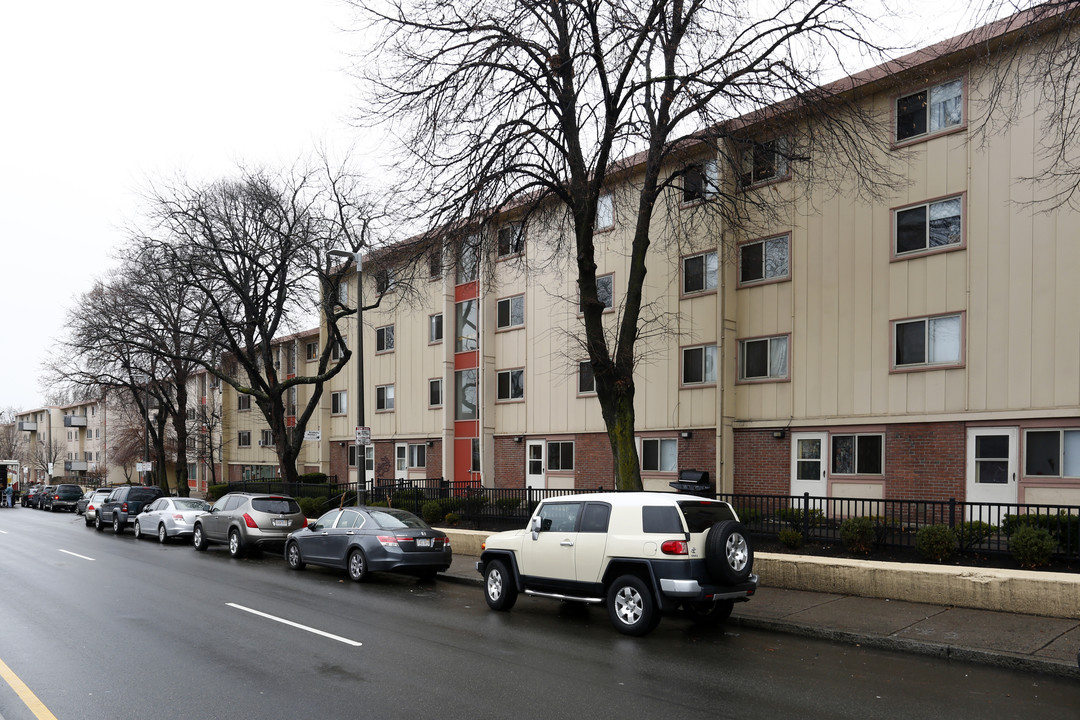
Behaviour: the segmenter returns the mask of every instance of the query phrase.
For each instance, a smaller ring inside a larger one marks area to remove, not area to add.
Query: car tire
[[[99,513],[95,518],[94,525],[96,531],[102,532],[104,528],[104,524]]]
[[[142,540],[142,530],[140,521],[136,520],[134,525],[134,529],[133,533],[136,540]]]
[[[164,545],[168,543],[168,536],[166,528],[164,523],[159,523],[157,530],[157,538],[160,544]]]
[[[361,549],[357,548],[349,553],[347,560],[347,567],[349,578],[355,582],[363,582],[369,577],[369,568],[366,556]]]
[[[114,513],[112,523],[112,527],[115,535],[119,535],[123,533],[124,528],[123,524],[120,519],[118,513]]]
[[[747,581],[751,573],[753,564],[753,550],[747,538],[744,526],[739,522],[732,520],[726,520],[714,524],[709,530],[705,540],[706,544],[706,563],[713,577],[727,584],[735,584]]]
[[[207,542],[203,532],[203,528],[200,524],[196,524],[193,531],[193,546],[198,551],[205,551],[207,547]]]
[[[721,600],[715,602],[705,601],[683,603],[683,614],[697,624],[702,625],[715,625],[725,622],[731,615],[734,605],[734,600]]]
[[[611,622],[619,632],[633,636],[642,636],[652,631],[659,621],[659,610],[651,591],[643,580],[633,575],[625,575],[616,579],[608,588],[606,604]]]
[[[516,602],[518,593],[516,583],[505,562],[501,560],[494,560],[485,565],[484,577],[485,599],[490,608],[497,611],[510,611]]]
[[[238,529],[234,528],[229,531],[228,540],[229,553],[234,558],[241,558],[244,554],[244,545]]]
[[[295,541],[287,543],[285,554],[288,566],[294,570],[303,570],[307,564],[302,560],[301,552],[298,545]]]
[[[94,524],[92,520],[84,514],[84,522],[86,527],[90,527]]]

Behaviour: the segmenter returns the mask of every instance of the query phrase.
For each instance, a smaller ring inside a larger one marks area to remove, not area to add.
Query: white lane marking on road
[[[82,555],[62,549],[59,549],[60,552],[65,553],[85,560],[92,561],[96,559]]]
[[[233,603],[225,603],[230,607],[237,609],[271,620],[293,627],[356,647],[362,646],[362,643],[346,638],[300,624],[278,617]]]

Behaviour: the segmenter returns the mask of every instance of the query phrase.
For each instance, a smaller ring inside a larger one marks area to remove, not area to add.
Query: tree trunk
[[[602,411],[608,431],[608,436],[612,451],[614,463],[616,490],[642,490],[639,464],[635,441],[635,416],[634,401],[635,389],[632,382],[628,383],[615,379],[611,393],[605,393],[607,399],[601,402]]]

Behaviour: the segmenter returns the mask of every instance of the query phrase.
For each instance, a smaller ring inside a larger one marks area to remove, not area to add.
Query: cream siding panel
[[[1050,231],[1054,234],[1057,250],[1054,273],[1039,281],[1047,281],[1052,277],[1055,282],[1056,293],[1055,302],[1060,310],[1056,313],[1054,338],[1055,384],[1052,396],[1058,404],[1068,406],[1080,404],[1080,373],[1077,369],[1080,365],[1080,324],[1077,320],[1077,314],[1080,307],[1080,282],[1077,282],[1076,272],[1080,265],[1080,226],[1075,219],[1064,213],[1060,213]]]

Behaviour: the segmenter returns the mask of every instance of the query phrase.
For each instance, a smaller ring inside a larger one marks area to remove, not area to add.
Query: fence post
[[[950,529],[955,529],[955,518],[956,502],[955,498],[949,498],[949,525]]]
[[[803,525],[803,535],[804,541],[809,541],[810,535],[809,536],[810,520],[810,496],[809,492],[804,492]]]

